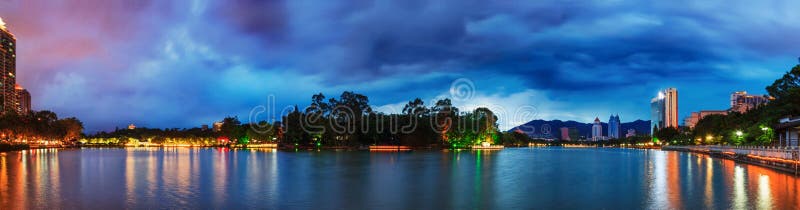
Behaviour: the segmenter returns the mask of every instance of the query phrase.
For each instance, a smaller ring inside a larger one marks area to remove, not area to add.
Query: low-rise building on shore
[[[798,141],[800,129],[800,117],[787,117],[779,120],[779,124],[776,126],[776,130],[779,137],[778,140],[778,146],[799,146]]]

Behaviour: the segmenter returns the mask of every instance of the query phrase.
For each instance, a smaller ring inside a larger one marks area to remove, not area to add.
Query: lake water
[[[181,148],[136,148],[130,149],[46,149],[0,153],[0,209],[57,209],[92,208],[96,209],[211,208],[240,209],[244,208],[293,209],[513,209],[521,208],[568,209],[743,209],[800,209],[800,180],[792,175],[760,167],[694,154],[654,150],[563,148],[518,148],[499,151],[472,151],[450,152],[431,151],[395,153],[343,152],[288,152],[269,150],[245,150]]]

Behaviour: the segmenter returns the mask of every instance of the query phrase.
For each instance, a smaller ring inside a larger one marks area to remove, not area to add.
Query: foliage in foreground
[[[771,85],[765,88],[770,96],[775,98],[767,104],[754,108],[744,113],[730,112],[726,115],[710,115],[699,120],[694,129],[680,132],[673,128],[663,129],[653,134],[658,138],[674,144],[688,145],[693,144],[702,144],[713,145],[717,144],[738,145],[775,145],[777,137],[774,128],[778,123],[779,119],[788,116],[800,116],[800,65],[797,65]]]
[[[67,142],[74,141],[81,137],[83,129],[83,123],[74,117],[59,119],[55,113],[46,110],[44,111],[30,112],[23,115],[19,115],[14,112],[10,112],[0,116],[0,139],[9,142],[17,142],[24,141],[28,142],[44,140],[49,141],[62,141]]]

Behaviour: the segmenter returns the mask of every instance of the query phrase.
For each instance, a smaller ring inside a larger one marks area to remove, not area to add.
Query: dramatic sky
[[[678,87],[681,118],[698,109],[728,109],[730,92],[741,90],[763,94],[765,87],[797,63],[800,47],[800,1],[704,1],[688,0],[658,1],[484,1],[462,0],[334,1],[312,0],[263,1],[249,0],[191,1],[137,0],[133,1],[95,0],[68,1],[0,0],[0,15],[17,38],[18,82],[31,91],[35,110],[54,110],[61,117],[74,116],[84,121],[87,131],[112,130],[130,123],[147,127],[197,127],[231,115],[246,121],[254,107],[267,104],[268,96],[274,96],[277,113],[291,105],[307,106],[314,92],[337,97],[342,91],[351,90],[369,96],[371,105],[382,112],[397,112],[405,102],[416,97],[429,101],[442,97],[453,97],[450,89],[455,89],[456,104],[464,109],[484,105],[503,113],[500,124],[505,129],[535,118],[589,121],[598,116],[605,121],[610,114],[619,114],[623,122],[649,118],[649,102],[660,88]]]

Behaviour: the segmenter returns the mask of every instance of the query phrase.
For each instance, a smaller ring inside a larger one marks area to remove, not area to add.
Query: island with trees
[[[139,146],[143,145],[160,146],[220,146],[235,147],[259,144],[274,144],[283,149],[342,149],[355,150],[377,145],[394,145],[420,149],[468,149],[482,144],[516,146],[526,146],[531,140],[527,135],[511,132],[502,132],[498,130],[497,117],[490,109],[481,107],[468,111],[463,111],[453,105],[450,99],[441,99],[428,106],[419,98],[409,101],[404,107],[401,113],[385,113],[374,111],[367,96],[346,90],[337,98],[333,97],[329,98],[321,93],[313,95],[309,105],[302,109],[297,106],[278,121],[270,122],[266,121],[243,123],[236,117],[226,117],[221,121],[222,125],[218,130],[197,128],[185,129],[153,129],[149,128],[119,129],[112,132],[102,132],[87,136],[79,141],[82,145],[105,146]]]
[[[30,148],[56,146],[75,143],[82,137],[83,125],[81,121],[73,117],[59,119],[55,112],[44,110],[42,111],[33,111],[19,115],[15,112],[8,112],[0,116],[0,151],[19,150]]]

